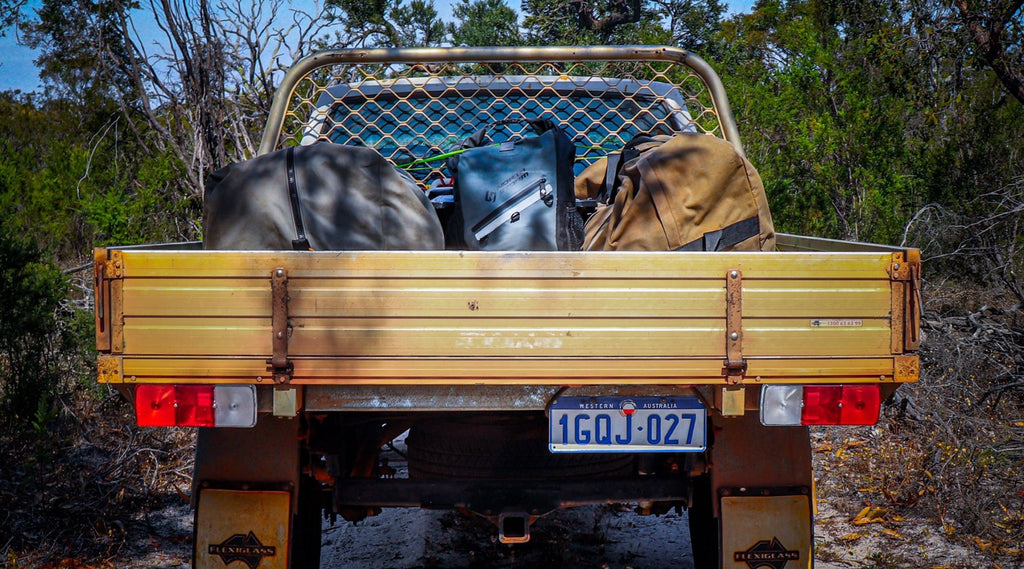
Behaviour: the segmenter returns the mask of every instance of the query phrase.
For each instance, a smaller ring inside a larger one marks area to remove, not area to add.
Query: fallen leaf
[[[903,536],[894,530],[886,528],[882,530],[882,534],[888,537],[901,540],[906,540],[907,538]]]
[[[884,523],[884,516],[888,514],[888,509],[877,507],[866,506],[855,516],[850,521],[855,525],[863,525],[871,523]]]

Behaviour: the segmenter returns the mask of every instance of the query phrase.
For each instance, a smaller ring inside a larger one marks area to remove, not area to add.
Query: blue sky
[[[18,89],[24,91],[31,91],[39,88],[39,81],[38,72],[33,62],[37,55],[33,50],[18,44],[15,30],[7,30],[6,36],[0,39],[0,90]],[[755,0],[732,0],[727,2],[730,13],[735,13],[749,11]],[[449,19],[451,15],[450,6],[451,0],[434,0],[443,19]],[[140,19],[137,23],[140,27],[139,31],[143,35],[156,32],[155,25],[146,30],[144,19]],[[37,0],[29,1],[29,10],[42,4]],[[294,0],[294,4],[301,5],[306,0]],[[515,0],[506,2],[514,6]]]

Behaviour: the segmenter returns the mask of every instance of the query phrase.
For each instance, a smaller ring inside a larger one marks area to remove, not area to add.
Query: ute
[[[873,425],[883,402],[903,383],[918,379],[920,260],[918,250],[779,234],[777,252],[211,251],[197,243],[99,248],[95,251],[96,332],[99,381],[115,386],[134,403],[139,426],[199,426],[192,496],[196,512],[194,566],[206,569],[241,561],[252,568],[306,569],[319,566],[322,516],[360,520],[387,507],[456,508],[490,519],[502,543],[527,542],[533,521],[559,508],[606,502],[634,503],[646,515],[687,508],[696,567],[794,567],[812,566],[814,493],[808,425]],[[288,72],[275,96],[260,151],[323,141],[372,147],[416,177],[444,220],[451,214],[451,191],[443,160],[455,143],[490,120],[551,115],[570,131],[579,149],[579,169],[641,133],[694,131],[723,138],[743,152],[722,84],[708,64],[684,50],[654,47],[332,50],[300,61]],[[393,454],[396,439],[405,442],[402,455]]]

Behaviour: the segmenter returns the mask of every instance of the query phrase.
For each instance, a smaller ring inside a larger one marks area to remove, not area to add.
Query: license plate
[[[550,406],[549,423],[549,447],[552,452],[699,452],[705,450],[707,416],[704,404],[696,397],[560,397]]]

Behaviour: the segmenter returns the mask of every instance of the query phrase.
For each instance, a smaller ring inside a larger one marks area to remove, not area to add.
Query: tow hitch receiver
[[[533,521],[529,515],[524,512],[513,511],[515,512],[502,512],[499,516],[497,521],[499,542],[504,544],[527,543],[530,539],[530,526]]]

